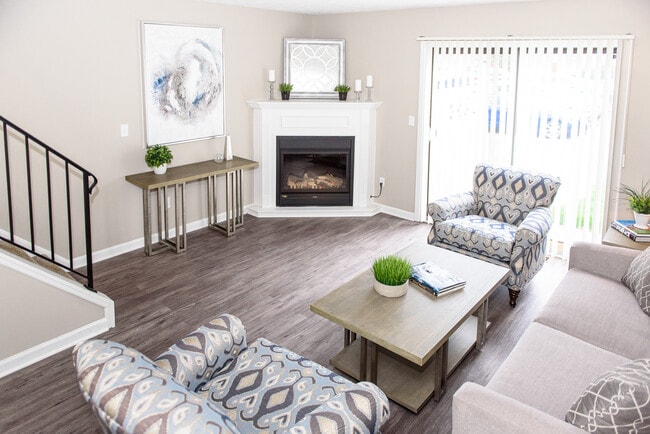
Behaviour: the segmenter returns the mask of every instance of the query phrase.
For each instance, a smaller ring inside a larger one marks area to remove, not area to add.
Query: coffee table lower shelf
[[[378,354],[377,369],[377,384],[391,400],[417,414],[433,395],[434,391],[434,363],[428,363],[421,367],[415,364],[389,352],[384,349],[380,349]],[[475,346],[477,333],[477,320],[476,316],[470,316],[449,339],[448,356],[448,374],[449,376],[464,358]],[[357,339],[332,358],[330,362],[335,368],[360,381],[360,339]]]

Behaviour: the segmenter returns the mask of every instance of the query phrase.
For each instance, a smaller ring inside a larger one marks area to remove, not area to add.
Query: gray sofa
[[[650,357],[650,316],[643,312],[633,292],[620,281],[631,262],[640,252],[628,249],[584,243],[578,243],[571,248],[568,271],[546,304],[486,386],[466,382],[453,396],[453,433],[582,433],[586,432],[564,420],[567,412],[589,384],[604,373],[632,360]]]

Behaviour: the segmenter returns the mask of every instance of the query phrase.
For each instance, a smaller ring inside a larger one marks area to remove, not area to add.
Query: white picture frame
[[[340,84],[345,84],[345,39],[284,38],[284,82],[292,84],[291,98],[338,99],[338,93],[333,89]]]

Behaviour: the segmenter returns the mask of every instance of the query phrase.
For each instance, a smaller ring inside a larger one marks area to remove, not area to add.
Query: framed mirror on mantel
[[[316,99],[338,99],[338,93],[334,91],[334,87],[345,82],[345,39],[318,39],[296,38],[284,38],[284,82],[292,84],[291,98]]]

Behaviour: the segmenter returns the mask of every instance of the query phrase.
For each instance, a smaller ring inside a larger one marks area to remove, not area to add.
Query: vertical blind
[[[553,207],[554,225],[551,233],[552,247],[578,240],[596,241],[600,239],[604,224],[618,82],[620,39],[614,38],[555,40],[557,39],[435,41],[431,42],[429,170],[428,197],[429,201],[448,194],[471,189],[473,168],[479,162],[510,165],[553,174],[561,177],[562,185]]]

